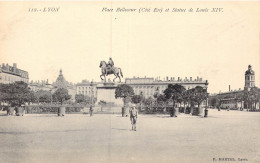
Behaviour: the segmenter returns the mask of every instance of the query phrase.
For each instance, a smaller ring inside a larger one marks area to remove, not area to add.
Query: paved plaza
[[[260,162],[260,113],[240,111],[218,111],[214,109],[210,109],[208,118],[198,117],[184,114],[180,114],[177,118],[170,118],[169,115],[139,115],[137,123],[137,131],[130,131],[131,127],[129,118],[124,118],[117,114],[95,114],[92,118],[88,115],[78,114],[68,114],[64,117],[58,117],[53,114],[32,114],[21,117],[13,116],[0,116],[0,162],[143,162],[175,162],[179,163],[186,162],[222,162]],[[230,161],[223,161],[222,158],[231,158]]]

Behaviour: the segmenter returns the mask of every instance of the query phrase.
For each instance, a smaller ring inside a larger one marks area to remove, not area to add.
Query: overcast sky
[[[259,38],[259,17],[260,13],[257,2],[248,3],[244,2],[200,3],[192,2],[169,2],[162,4],[158,2],[112,2],[82,2],[30,3],[0,2],[0,63],[6,63],[10,64],[17,63],[18,67],[29,72],[30,80],[44,80],[55,81],[61,68],[66,79],[70,82],[77,83],[85,79],[99,81],[101,72],[99,65],[101,60],[108,61],[109,57],[113,58],[116,67],[120,67],[125,77],[154,77],[161,76],[161,80],[166,76],[178,78],[193,77],[199,76],[209,81],[209,93],[228,91],[228,84],[233,89],[244,88],[244,74],[250,63],[256,73],[256,84],[259,88],[260,67]],[[140,7],[155,8],[202,8],[223,7],[225,12],[219,13],[132,13],[101,12],[103,7],[112,8],[122,7],[139,9]],[[59,7],[59,12],[53,13],[36,13],[28,12],[30,7],[41,8],[50,6]]]

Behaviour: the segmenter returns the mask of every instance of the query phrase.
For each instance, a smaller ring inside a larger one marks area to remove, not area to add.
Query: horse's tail
[[[123,74],[121,68],[119,68],[121,77],[123,77]]]

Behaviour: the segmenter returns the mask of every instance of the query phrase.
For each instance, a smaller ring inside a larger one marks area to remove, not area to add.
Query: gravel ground
[[[260,162],[260,112],[225,111],[209,110],[209,117],[205,118],[182,114],[175,118],[171,118],[167,115],[139,115],[137,122],[137,131],[130,131],[131,126],[129,118],[124,118],[117,114],[97,114],[92,117],[88,115],[73,114],[62,117],[58,117],[54,115],[32,114],[21,117],[15,116],[0,116],[0,162],[143,162],[176,162],[180,163],[185,162],[215,162],[234,162],[241,162],[241,158],[245,162]],[[221,160],[226,158],[226,161]]]

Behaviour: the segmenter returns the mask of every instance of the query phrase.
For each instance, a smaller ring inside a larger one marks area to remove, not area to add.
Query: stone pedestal
[[[97,87],[97,102],[101,101],[102,100],[108,103],[113,104],[119,106],[123,106],[123,102],[121,98],[116,99],[115,96],[115,90],[118,84],[116,83],[101,83],[103,84],[98,84]]]
[[[203,116],[204,112],[204,108],[200,107],[198,109],[198,114],[199,116]]]
[[[16,110],[16,116],[23,116],[25,111],[26,110],[22,107],[17,107]]]
[[[14,107],[8,107],[7,110],[7,115],[14,115]]]
[[[60,106],[58,109],[58,116],[65,116],[66,107],[64,106]]]

